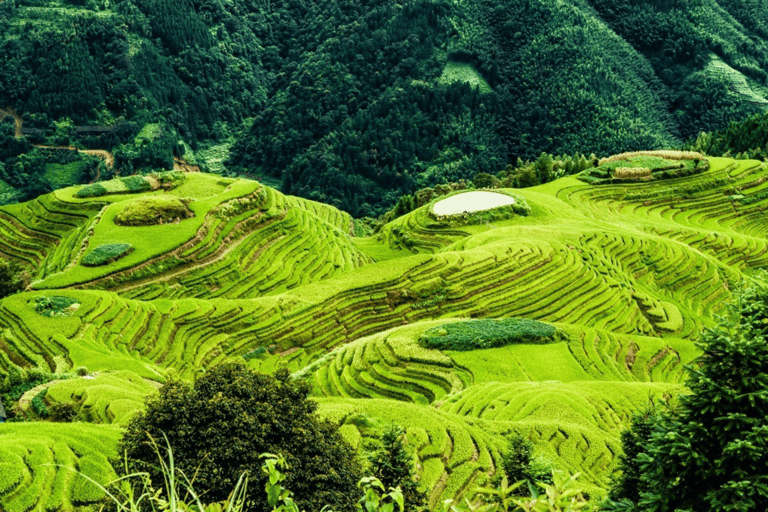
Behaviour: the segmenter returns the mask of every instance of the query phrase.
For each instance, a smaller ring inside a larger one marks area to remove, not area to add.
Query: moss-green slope
[[[175,188],[81,199],[64,190],[31,202],[0,209],[0,253],[36,271],[36,289],[9,297],[0,302],[0,373],[15,367],[60,371],[85,365],[97,378],[61,382],[50,386],[46,402],[71,402],[83,418],[96,423],[122,423],[141,407],[140,399],[173,373],[189,380],[202,369],[231,358],[245,357],[253,368],[270,371],[285,365],[311,382],[326,414],[342,423],[345,435],[358,443],[384,422],[402,423],[418,453],[420,473],[433,501],[462,494],[495,471],[504,432],[521,431],[539,444],[541,452],[558,467],[583,473],[584,483],[596,494],[606,485],[619,445],[619,431],[650,396],[669,397],[683,392],[684,367],[697,353],[694,343],[701,329],[713,324],[739,282],[768,264],[767,226],[762,213],[768,201],[768,170],[758,162],[710,158],[710,169],[692,176],[651,182],[589,185],[573,177],[513,193],[529,206],[528,215],[508,212],[435,219],[428,205],[394,221],[371,239],[352,239],[350,217],[330,207],[290,197],[254,183],[193,176]],[[126,230],[169,226],[112,227],[107,213],[130,198],[168,193],[199,205],[194,217],[179,222],[175,240],[146,246],[86,277],[78,262],[85,246]],[[557,342],[543,345],[518,344],[464,352],[425,350],[417,342],[426,329],[465,318],[527,317],[554,325],[562,333]],[[64,296],[76,302],[59,316],[43,316],[36,308],[40,297]],[[0,504],[15,503],[19,479],[0,493]],[[115,389],[130,389],[123,397]]]

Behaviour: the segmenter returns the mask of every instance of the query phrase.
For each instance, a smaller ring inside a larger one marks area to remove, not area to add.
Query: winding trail
[[[77,151],[83,153],[101,158],[105,161],[106,165],[111,168],[114,166],[114,158],[113,154],[105,150],[85,150],[79,149],[73,146],[57,146],[33,145],[33,147],[48,149]],[[0,109],[0,122],[7,116],[14,117],[14,133],[16,138],[23,137],[22,129],[23,125],[23,120],[13,109],[8,108],[4,109]],[[200,172],[200,167],[197,165],[193,165],[187,162],[183,158],[174,157],[173,170],[184,172]]]

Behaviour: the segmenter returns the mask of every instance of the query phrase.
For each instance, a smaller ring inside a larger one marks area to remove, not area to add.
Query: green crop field
[[[0,207],[0,256],[15,261],[34,278],[30,290],[0,300],[0,375],[22,370],[61,374],[83,366],[89,374],[54,382],[31,393],[48,408],[67,403],[75,415],[73,424],[54,425],[41,421],[2,425],[0,438],[0,508],[10,511],[77,508],[97,498],[73,472],[48,465],[54,462],[106,480],[120,430],[162,382],[174,378],[192,380],[202,370],[229,359],[245,360],[251,368],[269,372],[285,366],[310,383],[323,415],[340,424],[343,435],[362,453],[369,438],[394,421],[405,429],[430,504],[464,495],[496,474],[507,434],[520,433],[534,441],[538,454],[556,468],[582,472],[581,482],[594,498],[604,493],[620,449],[619,433],[650,398],[671,399],[684,392],[685,366],[697,356],[696,340],[704,328],[712,326],[739,285],[768,263],[768,226],[763,215],[768,202],[768,167],[756,161],[712,158],[692,174],[639,181],[588,183],[573,176],[528,189],[508,190],[524,208],[440,218],[430,214],[434,201],[391,222],[369,238],[357,238],[352,217],[330,206],[282,194],[255,181],[195,173],[168,185],[152,177],[149,190],[117,180],[101,184],[105,194],[78,198],[79,187],[59,190],[30,202]],[[183,204],[195,215],[155,225],[117,225],[114,219],[129,206],[146,202]],[[82,266],[85,258],[99,247],[134,247],[133,251],[97,267]],[[658,156],[632,156],[649,168],[669,164]]]

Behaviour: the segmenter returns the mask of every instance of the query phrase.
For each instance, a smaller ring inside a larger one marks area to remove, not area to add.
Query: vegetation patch
[[[477,87],[480,93],[488,93],[492,92],[492,88],[482,76],[471,64],[462,62],[448,61],[438,82],[443,85],[448,85],[456,82],[469,84],[473,88]]]
[[[142,176],[128,176],[120,180],[125,187],[128,192],[140,192],[147,191],[152,189],[152,185]]]
[[[134,250],[132,245],[124,243],[117,243],[115,244],[107,244],[99,246],[83,257],[81,264],[85,266],[92,267],[106,265],[115,261],[125,256]]]
[[[149,197],[143,197],[127,202],[120,212],[115,216],[115,223],[119,225],[130,226],[145,226],[163,224],[193,217],[194,213],[188,208],[186,202],[178,197],[168,196],[153,196]]]
[[[95,183],[86,186],[77,191],[74,195],[79,198],[84,198],[97,197],[105,195],[109,192],[105,186],[100,183]]]
[[[529,319],[510,318],[497,320],[493,319],[472,320],[464,322],[457,322],[440,325],[427,330],[420,336],[419,341],[423,347],[432,349],[464,351],[491,348],[520,343],[539,344],[551,343],[558,340],[558,332],[555,326]]]
[[[41,315],[48,317],[61,317],[70,316],[72,312],[76,311],[81,302],[71,297],[57,296],[39,296],[32,299],[32,304],[36,312]]]
[[[652,152],[643,152],[625,153],[617,155],[595,162],[595,166],[582,172],[578,176],[581,180],[591,184],[604,184],[659,180],[683,177],[701,173],[709,168],[708,162],[702,155],[692,152],[656,151]]]

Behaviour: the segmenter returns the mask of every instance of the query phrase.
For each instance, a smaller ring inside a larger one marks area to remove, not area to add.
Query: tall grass
[[[162,449],[155,440],[150,437],[150,442],[158,458],[164,479],[163,490],[154,489],[148,473],[144,472],[130,473],[103,486],[83,473],[79,474],[105,493],[107,501],[111,501],[118,512],[145,512],[149,509],[153,512],[242,512],[245,508],[245,501],[248,482],[247,474],[243,472],[227,500],[204,505],[192,482],[183,472],[175,467],[173,453],[168,441],[164,435],[165,445]],[[166,452],[167,456],[163,455],[162,450]]]

